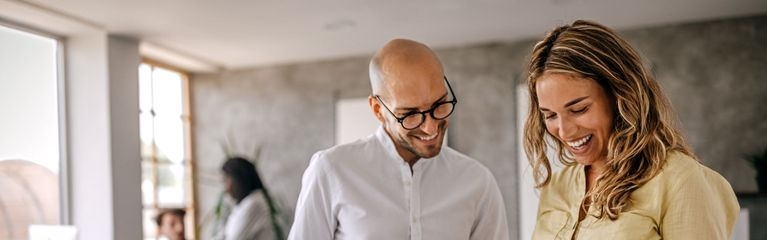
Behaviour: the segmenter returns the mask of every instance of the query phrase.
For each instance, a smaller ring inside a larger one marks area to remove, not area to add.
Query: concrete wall
[[[221,145],[229,138],[232,146],[242,154],[251,155],[257,145],[264,148],[259,167],[266,184],[284,204],[287,214],[291,215],[300,187],[300,178],[312,153],[334,145],[334,103],[339,98],[362,97],[369,95],[367,71],[368,56],[338,60],[256,68],[215,74],[193,76],[192,82],[195,151],[202,182],[198,189],[199,205],[203,214],[211,210],[216,193],[220,192],[218,169],[225,155]],[[767,74],[767,49],[762,45],[767,39],[767,16],[755,17],[657,27],[624,31],[626,38],[639,49],[653,66],[658,78],[677,111],[692,145],[705,164],[722,173],[732,184],[736,191],[754,191],[753,172],[740,157],[767,144],[767,109],[759,104],[767,99],[767,86],[763,79]],[[518,150],[516,139],[515,86],[524,83],[523,72],[526,57],[532,48],[534,40],[511,43],[496,43],[437,50],[460,103],[451,119],[449,145],[479,160],[494,172],[506,201],[511,233],[518,231],[517,177],[516,154]]]
[[[767,147],[767,107],[764,103],[767,99],[767,21],[767,14],[757,17],[664,27],[628,31],[626,35],[628,41],[640,49],[648,62],[652,65],[657,78],[673,105],[679,117],[683,131],[695,152],[706,165],[721,173],[731,184],[737,192],[756,192],[755,171],[743,160],[745,155],[754,153]]]
[[[291,215],[300,189],[300,178],[313,152],[334,145],[334,101],[339,96],[365,96],[369,86],[367,82],[367,61],[363,58],[326,62],[264,68],[225,73],[221,75],[205,75],[193,76],[191,83],[192,95],[192,106],[195,156],[197,161],[199,181],[197,193],[201,216],[208,215],[222,189],[220,171],[225,155],[224,145],[229,144],[234,151],[251,158],[258,147],[262,148],[262,155],[258,165],[262,178],[274,197],[284,205],[287,215]],[[210,236],[208,231],[203,231],[201,237]]]

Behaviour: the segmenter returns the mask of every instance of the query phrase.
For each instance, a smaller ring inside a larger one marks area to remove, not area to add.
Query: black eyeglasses
[[[454,94],[448,79],[444,77],[445,82],[446,82],[451,95],[453,99],[449,101],[443,101],[435,103],[431,108],[425,111],[417,112],[411,112],[402,117],[398,117],[386,106],[378,95],[375,95],[376,99],[381,103],[394,118],[401,124],[404,129],[409,130],[415,129],[421,126],[425,121],[427,112],[433,119],[437,120],[441,120],[445,119],[451,115],[457,102],[457,99]]]

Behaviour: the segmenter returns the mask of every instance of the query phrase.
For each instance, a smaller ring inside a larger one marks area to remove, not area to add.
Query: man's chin
[[[427,149],[418,151],[417,153],[419,153],[417,155],[422,158],[432,158],[438,155],[441,151],[441,145],[436,145],[438,146],[428,147]]]

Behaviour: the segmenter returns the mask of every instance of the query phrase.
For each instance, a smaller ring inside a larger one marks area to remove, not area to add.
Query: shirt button
[[[417,219],[414,215],[412,218],[412,223],[416,223],[417,221]]]

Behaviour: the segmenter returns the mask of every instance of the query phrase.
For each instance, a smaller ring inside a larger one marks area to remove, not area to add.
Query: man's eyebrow
[[[416,107],[397,107],[399,108],[395,108],[394,111],[420,111],[420,109]],[[438,103],[439,103],[445,100],[447,97],[449,93],[444,93],[446,94],[442,95],[439,99],[432,103],[433,104],[429,107],[432,107]]]

